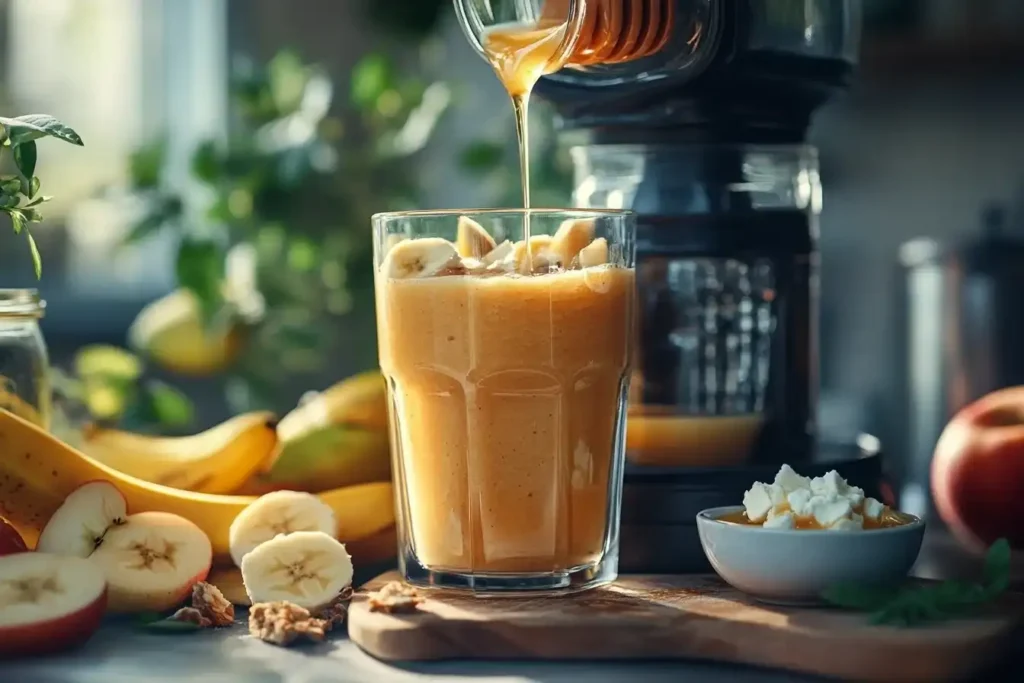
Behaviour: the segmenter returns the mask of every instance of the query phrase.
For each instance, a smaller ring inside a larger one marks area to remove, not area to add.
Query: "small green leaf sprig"
[[[52,116],[41,114],[32,114],[12,118],[0,117],[0,153],[6,148],[10,148],[18,173],[0,176],[0,211],[7,213],[10,217],[15,234],[24,234],[29,246],[37,279],[41,277],[41,259],[38,248],[28,226],[43,219],[38,207],[51,198],[40,193],[40,179],[34,175],[37,161],[36,139],[51,137],[79,146],[84,144],[78,133]]]
[[[961,617],[974,613],[1006,591],[1010,583],[1011,549],[1007,539],[1000,539],[989,548],[985,560],[983,574],[979,581],[945,581],[926,585],[871,586],[856,584],[837,584],[825,590],[821,596],[827,603],[844,609],[870,613],[870,624],[909,627]]]

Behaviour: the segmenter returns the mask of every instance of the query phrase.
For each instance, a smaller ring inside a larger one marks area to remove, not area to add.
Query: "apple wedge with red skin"
[[[962,408],[946,426],[936,445],[931,466],[931,487],[937,511],[957,539],[969,549],[981,551],[1000,538],[1006,538],[1013,549],[1024,549],[1024,526],[1019,521],[1020,513],[1024,514],[1024,387],[1013,387],[993,392]]]
[[[112,483],[97,480],[83,485],[69,495],[48,522],[40,536],[37,550],[86,558],[103,572],[108,586],[108,612],[165,611],[181,605],[196,583],[205,579],[212,563],[212,547],[206,534],[192,522],[176,515],[160,512],[128,513],[124,497]]]
[[[99,627],[107,606],[107,589],[102,569],[85,559],[37,552],[24,552],[0,557],[0,659],[47,654],[62,651],[84,643]]]
[[[0,557],[4,556],[28,551],[27,545],[19,532],[6,520],[0,517]]]

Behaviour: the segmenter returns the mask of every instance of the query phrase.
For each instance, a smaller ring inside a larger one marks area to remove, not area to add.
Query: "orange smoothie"
[[[626,392],[630,370],[634,271],[608,264],[578,269],[523,275],[513,272],[468,273],[462,268],[447,268],[429,277],[395,278],[379,273],[377,287],[380,365],[392,388],[396,469],[404,481],[404,514],[418,560],[429,569],[470,573],[547,572],[584,566],[602,559],[612,507],[610,481],[620,475]]]

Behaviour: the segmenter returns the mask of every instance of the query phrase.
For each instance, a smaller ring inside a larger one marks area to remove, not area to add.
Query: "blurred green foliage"
[[[227,139],[204,142],[191,155],[191,177],[203,191],[187,195],[171,189],[165,181],[166,146],[161,140],[138,151],[131,159],[132,189],[149,207],[133,227],[128,242],[141,240],[158,231],[171,230],[178,237],[176,272],[179,285],[195,293],[207,321],[233,316],[254,330],[232,376],[236,408],[273,407],[275,387],[286,373],[319,370],[337,332],[337,317],[352,308],[352,291],[369,288],[372,276],[369,218],[373,212],[414,208],[418,203],[415,156],[425,145],[450,102],[448,86],[398,74],[391,61],[380,53],[367,55],[353,68],[350,91],[336,101],[333,83],[321,66],[305,63],[294,51],[281,51],[266,66],[239,59],[231,73],[230,92],[235,122]]]

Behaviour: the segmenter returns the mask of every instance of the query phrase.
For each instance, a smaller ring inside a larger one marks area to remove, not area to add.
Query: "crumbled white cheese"
[[[785,497],[781,489],[774,485],[757,482],[744,494],[743,503],[748,518],[752,521],[763,521],[770,511],[785,501]]]
[[[865,517],[874,520],[878,520],[882,514],[885,506],[878,500],[869,497],[864,499],[863,504],[863,513]]]
[[[769,514],[763,525],[764,528],[789,529],[795,528],[796,519],[791,512],[786,511],[779,514]]]
[[[863,528],[865,518],[877,521],[884,509],[884,505],[872,498],[865,498],[864,491],[858,487],[851,486],[834,470],[813,479],[799,475],[789,465],[782,465],[772,484],[757,482],[744,494],[743,502],[747,518],[768,528],[796,528],[798,520],[813,520],[813,526],[834,530],[854,530]]]
[[[863,516],[854,513],[848,518],[841,519],[830,527],[829,530],[843,531],[862,530],[863,528]]]
[[[788,465],[784,463],[781,467],[775,478],[774,484],[782,488],[787,494],[800,489],[810,488],[810,480],[798,474]]]

